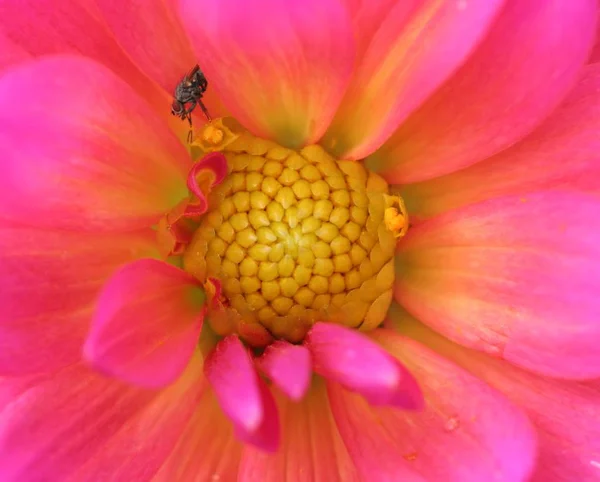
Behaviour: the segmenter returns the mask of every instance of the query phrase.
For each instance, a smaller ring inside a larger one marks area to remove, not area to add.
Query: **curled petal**
[[[258,367],[288,396],[294,400],[301,400],[309,389],[312,372],[310,353],[305,347],[291,344],[285,341],[280,340],[273,343],[268,346],[261,357],[256,360]]]
[[[600,189],[600,163],[598,155],[600,148],[600,64],[585,66],[583,76],[565,101],[540,127],[518,144],[488,159],[456,173],[403,187],[401,193],[409,206],[412,219],[429,217],[458,207],[501,195],[516,194],[548,188],[564,188],[599,193]]]
[[[213,186],[221,183],[227,175],[228,166],[225,156],[219,152],[214,152],[208,154],[194,164],[188,176],[187,183],[188,189],[193,193],[196,198],[196,202],[188,206],[184,214],[198,216],[205,213],[208,208],[208,202],[206,198]]]
[[[600,199],[579,193],[550,191],[514,197],[499,198],[462,208],[436,217],[413,228],[399,245],[395,297],[406,309],[425,323],[456,342],[482,351],[545,375],[580,379],[600,376],[600,353],[597,344],[600,334],[600,305],[597,294],[600,290]]]
[[[300,3],[275,0],[252,0],[241,2],[234,0],[180,0],[181,16],[193,43],[197,57],[208,78],[230,112],[255,135],[272,139],[286,146],[297,147],[314,142],[321,137],[335,113],[350,78],[354,59],[354,47],[350,20],[346,11],[338,0],[306,0]]]
[[[90,333],[84,347],[85,356],[95,367],[112,376],[143,387],[156,388],[173,382],[183,371],[197,346],[202,325],[204,296],[195,279],[183,271],[158,260],[144,259],[126,265],[114,274],[104,287],[98,301]]]
[[[307,396],[300,401],[294,402],[278,397],[278,408],[282,418],[282,447],[274,454],[268,454],[250,446],[246,446],[243,451],[237,481],[242,482],[269,482],[322,480],[324,482],[359,482],[358,474],[340,436],[332,416],[324,383],[315,382]],[[309,476],[318,473],[318,480]],[[307,478],[302,477],[306,472]],[[307,466],[312,469],[307,471]]]
[[[130,87],[101,65],[81,57],[55,56],[32,61],[5,72],[0,81],[0,149],[3,154],[3,173],[0,177],[0,217],[18,222],[24,219],[35,219],[36,226],[97,231],[131,230],[150,226],[187,194],[185,179],[190,166],[189,155],[171,131]]]
[[[338,382],[347,388],[362,394],[372,405],[388,405],[408,409],[419,409],[422,404],[422,397],[419,388],[411,374],[397,361],[365,336],[355,331],[339,325],[319,322],[315,324],[307,335],[305,342],[312,355],[315,372],[330,380]]]
[[[206,359],[205,364],[205,373],[215,392],[221,408],[233,423],[237,437],[241,440],[271,452],[277,449],[279,442],[279,420],[274,399],[264,381],[258,377],[249,354],[237,336],[230,335],[219,343]]]
[[[5,222],[0,231],[0,305],[2,309],[0,325],[0,375],[20,375],[52,370],[78,361],[92,315],[97,295],[105,282],[113,272],[123,264],[145,256],[155,255],[154,235],[150,230],[123,234],[96,234],[37,229],[19,226],[7,226]]]
[[[200,393],[203,387],[199,379],[201,372],[201,360],[197,356],[189,369],[172,387],[162,391],[142,390],[99,375],[81,364],[76,364],[47,375],[30,379],[7,379],[0,381],[0,396],[11,391],[11,398],[2,398],[0,417],[0,470],[3,482],[59,480],[100,480],[109,478],[116,481],[144,480],[156,473],[173,449],[198,403]]]
[[[423,390],[425,401],[424,411],[416,412],[401,411],[388,408],[369,407],[363,400],[333,384],[328,385],[333,414],[345,443],[361,475],[367,479],[384,480],[475,482],[485,480],[528,481],[536,459],[536,437],[527,417],[501,394],[483,382],[434,352],[413,341],[386,330],[376,330],[374,337],[413,372]]]
[[[464,66],[401,126],[384,146],[368,160],[371,168],[382,172],[389,182],[401,184],[425,180],[463,168],[488,157],[513,144],[530,132],[551,113],[574,85],[587,58],[594,40],[597,5],[596,0],[558,0],[550,2],[542,0],[511,0],[506,2],[505,7],[485,38]]]
[[[496,16],[505,0],[493,0],[469,2],[426,0],[406,0],[397,3],[386,12],[385,18],[378,18],[383,7],[381,2],[369,2],[373,6],[363,13],[381,20],[355,72],[351,83],[332,124],[322,142],[326,148],[342,158],[361,159],[370,154],[382,145],[406,117],[424,101],[460,66],[477,45]]]

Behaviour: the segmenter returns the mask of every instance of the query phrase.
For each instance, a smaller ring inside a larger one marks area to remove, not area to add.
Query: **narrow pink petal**
[[[187,186],[191,193],[193,193],[197,199],[197,203],[193,206],[188,206],[186,213],[190,212],[197,216],[205,213],[208,208],[208,201],[206,197],[207,193],[203,192],[202,187],[198,183],[197,177],[208,171],[212,176],[210,187],[221,183],[226,177],[228,168],[227,161],[224,155],[219,152],[213,152],[208,154],[194,164],[188,175],[187,182]]]
[[[558,0],[550,2],[543,0],[508,0],[500,16],[491,29],[488,35],[465,65],[400,127],[391,138],[369,161],[374,169],[383,170],[387,180],[394,183],[405,183],[425,180],[463,168],[492,155],[513,144],[527,134],[550,114],[574,84],[588,56],[594,39],[597,4],[596,0]]]
[[[3,405],[0,414],[0,470],[3,482],[63,480],[81,481],[100,480],[128,481],[147,479],[157,470],[175,445],[198,401],[197,394],[201,386],[197,377],[201,372],[196,368],[167,390],[159,392],[138,389],[101,376],[82,365],[73,365],[48,376],[27,380],[3,380],[0,384],[0,392],[13,389],[14,398]]]
[[[301,402],[292,402],[282,396],[278,397],[278,408],[282,418],[282,447],[274,454],[268,454],[250,446],[244,447],[237,482],[311,482],[315,481],[332,482],[359,482],[358,474],[339,434],[331,413],[324,383],[316,381],[308,394]]]
[[[185,179],[190,166],[189,155],[174,135],[135,91],[103,66],[81,57],[55,56],[37,60],[7,71],[0,80],[0,149],[3,153],[3,172],[0,178],[0,217],[16,221],[26,218],[36,219],[36,224],[45,227],[103,231],[148,227],[187,194]]]
[[[600,193],[600,164],[599,160],[600,142],[600,63],[584,67],[584,75],[562,105],[539,127],[521,142],[489,159],[452,174],[420,183],[403,187],[402,194],[410,209],[412,219],[423,219],[458,207],[501,195],[517,194],[529,191],[550,188],[566,188]]]
[[[279,420],[274,399],[264,381],[257,376],[251,357],[237,336],[231,335],[221,341],[209,355],[205,362],[205,370],[206,376],[214,389],[222,409],[235,426],[235,433],[239,439],[268,451],[275,451],[279,443]]]
[[[377,474],[379,480],[413,480],[416,474],[426,481],[475,482],[486,480],[500,480],[514,482],[527,481],[536,461],[536,436],[526,416],[503,396],[486,384],[434,352],[413,341],[386,330],[378,330],[373,336],[414,373],[423,391],[426,403],[424,410],[420,412],[401,411],[388,408],[371,408],[360,398],[332,384],[328,387],[333,412],[341,434],[362,476]]]
[[[353,68],[354,50],[351,24],[348,14],[338,0],[306,0],[300,3],[275,0],[180,0],[181,17],[192,40],[196,55],[208,78],[228,109],[242,124],[256,135],[275,140],[284,145],[296,147],[317,141],[326,130],[344,93]]]
[[[513,366],[508,363],[456,345],[407,316],[400,316],[395,319],[396,328],[439,352],[501,392],[524,410],[537,430],[538,446],[538,458],[532,481],[536,482],[597,481],[600,449],[600,387],[599,381],[578,382],[559,380],[539,376]]]
[[[143,259],[127,264],[116,272],[105,285],[99,297],[90,332],[85,344],[84,351],[87,360],[104,373],[122,380],[145,387],[156,388],[172,383],[183,371],[196,348],[202,326],[204,294],[194,278],[182,270],[164,262],[151,259]]]
[[[388,405],[408,409],[419,409],[422,404],[421,392],[415,380],[405,367],[361,333],[339,325],[319,322],[315,324],[307,335],[305,343],[312,355],[315,372],[330,380],[338,382],[347,388],[363,395],[372,405]]]
[[[322,143],[331,151],[344,158],[359,159],[366,157],[382,145],[403,121],[439,87],[448,77],[458,69],[483,37],[505,0],[488,0],[484,2],[471,2],[427,0],[411,0],[396,3],[381,21],[356,69],[351,83],[332,124]],[[380,7],[374,5],[369,13],[377,14]]]
[[[542,374],[580,379],[600,376],[600,353],[598,349],[600,308],[597,295],[600,289],[600,199],[579,193],[549,191],[514,197],[498,198],[441,215],[413,228],[399,245],[396,298],[406,309],[425,323],[454,341]]]
[[[304,346],[294,345],[282,340],[273,343],[266,348],[262,356],[256,360],[257,366],[290,398],[297,401],[302,399],[309,388],[312,374],[312,368],[310,352]]]
[[[216,482],[237,482],[238,468],[243,444],[235,439],[232,426],[224,415],[212,390],[206,390],[197,404],[196,410],[175,448],[152,482],[203,482],[207,481]]]
[[[0,326],[0,374],[18,375],[55,369],[79,360],[97,295],[105,281],[119,266],[135,259],[154,254],[154,237],[151,231],[108,235],[51,231],[8,225],[4,221],[0,234],[0,304],[2,311]]]

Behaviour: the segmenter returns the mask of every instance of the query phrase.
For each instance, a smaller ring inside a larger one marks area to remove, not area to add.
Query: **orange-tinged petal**
[[[283,2],[279,0],[181,0],[181,17],[191,38],[198,59],[209,80],[231,113],[255,135],[272,139],[286,146],[297,147],[316,141],[321,137],[331,120],[349,81],[354,59],[354,47],[351,23],[347,12],[338,0],[305,0],[301,2]]]
[[[364,158],[382,145],[406,117],[416,108],[460,66],[482,38],[505,0],[471,1],[411,0],[399,2],[388,12],[369,44],[367,49],[358,66],[351,83],[333,122],[322,142],[325,147],[340,157],[356,159]],[[373,15],[378,16],[377,8],[373,7]]]

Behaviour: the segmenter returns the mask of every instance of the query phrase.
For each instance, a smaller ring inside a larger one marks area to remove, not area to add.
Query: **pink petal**
[[[508,363],[456,345],[407,316],[400,316],[394,320],[396,328],[429,346],[503,393],[508,398],[525,411],[537,430],[539,448],[536,469],[531,480],[536,482],[597,481],[600,449],[600,388],[598,381],[584,382],[565,381],[541,377],[515,367]]]
[[[419,409],[422,404],[421,391],[409,371],[401,364],[365,336],[357,331],[336,324],[317,322],[307,335],[305,342],[312,355],[315,372],[330,380],[338,382],[347,388],[362,394],[372,405],[388,405],[408,409]]]
[[[232,114],[247,128],[258,136],[273,139],[284,145],[295,147],[314,142],[320,138],[328,126],[346,89],[353,68],[354,48],[350,20],[344,7],[337,0],[306,0],[300,3],[274,0],[180,0],[181,16],[193,43],[199,62],[216,91]]]
[[[355,159],[364,158],[382,145],[405,119],[421,104],[452,74],[457,70],[478,44],[499,12],[504,0],[492,0],[473,2],[441,2],[437,0],[413,0],[398,2],[389,9],[374,34],[355,72],[351,83],[333,122],[323,141],[323,145],[340,157]],[[377,16],[379,6],[373,5],[368,12]]]
[[[203,393],[202,399],[198,402],[196,410],[189,422],[177,445],[152,482],[201,482],[205,481],[226,482],[236,482],[240,457],[243,445],[235,439],[233,429],[221,410],[212,390],[208,390]]]
[[[237,336],[231,335],[222,340],[209,355],[205,362],[205,373],[215,392],[221,408],[234,425],[236,435],[239,439],[268,451],[275,451],[279,443],[279,421],[274,399],[263,380],[258,377],[249,354]]]
[[[315,481],[332,482],[360,482],[357,473],[339,434],[331,413],[324,384],[320,382],[316,382],[307,396],[297,404],[278,396],[278,407],[282,417],[282,447],[274,454],[268,454],[250,446],[244,448],[237,482],[311,482]]]
[[[526,481],[535,463],[536,451],[535,435],[526,416],[500,394],[473,376],[421,345],[387,330],[378,330],[373,336],[414,372],[423,392],[427,404],[422,412],[410,412],[384,408],[371,408],[363,400],[333,384],[328,387],[333,413],[344,441],[362,476],[379,480],[413,480],[463,482],[498,480],[514,482]]]
[[[197,345],[202,326],[204,294],[194,278],[182,270],[164,262],[151,259],[143,259],[127,264],[115,273],[105,285],[99,298],[90,333],[84,347],[85,356],[95,367],[113,377],[145,387],[154,388],[161,387],[172,382],[182,373]]]
[[[406,309],[427,324],[452,340],[546,375],[573,378],[588,378],[600,375],[600,353],[598,349],[600,308],[597,294],[600,289],[600,202],[597,198],[575,192],[548,192],[495,199],[444,214],[413,228],[400,244],[395,297]]]
[[[400,127],[393,136],[369,161],[373,169],[383,170],[387,181],[395,183],[405,183],[425,180],[463,168],[492,155],[520,140],[549,115],[574,84],[589,54],[595,32],[596,0],[558,0],[550,2],[543,0],[508,0],[502,13],[491,29],[489,34],[466,64]]]
[[[257,366],[289,397],[294,400],[298,401],[302,399],[309,388],[312,374],[312,367],[310,353],[305,347],[298,345],[293,345],[285,341],[281,340],[273,343],[266,348],[262,356],[256,359]]]
[[[197,181],[198,176],[207,171],[213,176],[210,187],[221,183],[226,178],[228,167],[227,160],[223,154],[219,152],[213,152],[208,154],[194,164],[188,175],[187,182],[187,186],[191,193],[195,195],[197,199],[197,204],[188,207],[186,214],[191,213],[196,216],[206,213],[209,204],[205,194],[202,190]]]
[[[102,66],[80,57],[54,56],[20,65],[6,72],[0,80],[0,108],[4,114],[0,119],[0,149],[3,153],[0,181],[0,216],[17,222],[24,218],[36,219],[36,224],[45,227],[103,231],[148,227],[187,194],[185,179],[190,166],[189,155],[173,134],[131,88]]]
[[[134,90],[148,101],[158,114],[175,126],[180,125],[184,131],[186,127],[177,119],[171,116],[168,106],[171,92],[166,92],[137,68],[116,41],[93,2],[77,0],[63,0],[59,3],[50,1],[28,0],[3,0],[0,5],[0,19],[11,19],[0,24],[0,68],[40,56],[66,53],[83,55],[102,63],[131,85]],[[130,22],[135,17],[127,16],[131,28],[144,22]],[[138,39],[138,45],[146,45],[149,39]],[[125,8],[132,2],[121,2],[121,8]]]
[[[101,480],[128,481],[149,479],[171,452],[198,402],[200,387],[197,361],[188,373],[169,389],[158,392],[137,389],[103,377],[80,365],[73,365],[49,376],[29,381],[5,380],[0,383],[0,390],[14,389],[15,397],[3,406],[4,410],[0,414],[0,470],[3,482],[66,480],[78,481]]]
[[[600,142],[600,64],[584,67],[584,75],[562,105],[538,128],[521,142],[489,159],[468,168],[446,176],[407,186],[402,189],[402,194],[410,208],[411,218],[426,218],[457,207],[502,195],[515,194],[548,188],[573,188],[584,191],[600,192],[600,164],[599,160]]]
[[[108,277],[123,263],[154,253],[154,237],[151,231],[108,235],[39,230],[34,228],[12,226],[4,223],[0,232],[0,304],[2,311],[0,326],[0,373],[16,375],[52,370],[80,360],[82,342],[85,338],[97,294]]]
[[[600,22],[597,22],[596,39],[594,47],[593,47],[591,55],[589,59],[589,63],[593,63],[598,62],[600,61]],[[600,17],[600,9],[599,9],[597,15],[599,19]]]

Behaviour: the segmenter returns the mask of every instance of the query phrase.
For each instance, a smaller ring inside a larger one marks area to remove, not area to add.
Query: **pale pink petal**
[[[28,380],[3,380],[0,384],[0,391],[9,392],[12,384],[14,398],[9,401],[4,399],[0,416],[0,470],[3,482],[27,482],[109,480],[127,482],[146,479],[154,473],[170,453],[198,402],[198,393],[201,387],[197,376],[202,373],[197,362],[190,366],[191,370],[169,389],[157,392],[137,389],[103,377],[81,365],[74,365],[47,376]]]
[[[355,71],[352,81],[329,130],[321,143],[340,158],[363,159],[382,145],[405,119],[435,91],[438,87],[460,67],[482,38],[499,11],[505,0],[472,1],[405,0],[394,5],[381,21]],[[379,2],[369,2],[373,5],[369,12],[378,18]]]
[[[427,481],[472,482],[495,480],[510,482],[527,481],[535,462],[536,454],[535,433],[525,415],[497,391],[434,352],[413,341],[386,330],[379,330],[374,333],[375,338],[413,372],[423,390],[426,406],[422,412],[410,412],[391,409],[369,407],[362,399],[332,384],[329,388],[332,410],[345,443],[362,476],[371,479],[375,473],[377,480],[415,480],[415,474]]]
[[[5,72],[0,81],[0,149],[3,154],[0,181],[0,216],[15,221],[25,218],[36,218],[36,224],[44,227],[89,230],[131,230],[151,225],[187,194],[185,180],[191,164],[186,150],[168,128],[130,87],[101,65],[81,57],[54,56],[27,63]]]
[[[152,482],[237,482],[239,462],[243,444],[235,439],[233,428],[223,413],[212,390],[206,390],[198,403],[195,411],[177,445]]]
[[[154,236],[151,231],[108,235],[54,231],[8,225],[4,222],[0,234],[0,304],[2,311],[0,318],[0,373],[16,375],[51,370],[74,362],[80,359],[82,345],[92,316],[96,296],[106,280],[120,265],[154,253]]]
[[[302,401],[297,403],[289,401],[282,396],[278,397],[278,408],[282,418],[282,439],[281,448],[274,454],[268,454],[249,445],[244,448],[237,482],[312,482],[316,481],[329,482],[360,482],[353,463],[342,441],[330,411],[325,385],[322,381],[316,381],[308,394]]]
[[[450,175],[403,187],[401,193],[407,203],[412,219],[423,219],[468,204],[498,196],[548,188],[566,188],[594,192],[600,192],[600,92],[600,63],[584,67],[584,75],[562,105],[538,128],[521,142],[489,159]]]
[[[362,394],[372,405],[386,405],[409,409],[418,409],[422,404],[421,392],[415,380],[405,367],[360,332],[338,325],[320,322],[315,324],[306,336],[305,343],[312,355],[314,371],[327,379],[340,383],[347,388]]]
[[[578,382],[557,380],[539,376],[517,368],[504,361],[491,358],[484,354],[468,350],[453,343],[405,315],[394,318],[394,326],[400,331],[432,348],[500,391],[508,398],[525,411],[537,430],[539,451],[537,463],[532,482],[593,482],[598,480],[600,459],[600,385],[598,381]]]
[[[257,446],[264,450],[275,451],[279,443],[279,421],[274,399],[265,383],[256,372],[251,357],[237,336],[231,335],[218,343],[214,350],[210,353],[205,362],[205,373],[215,392],[223,411],[234,424],[236,436],[243,441]]]
[[[347,12],[337,0],[306,0],[302,2],[282,2],[278,0],[180,0],[181,17],[192,40],[198,60],[215,90],[233,115],[255,135],[275,140],[287,146],[298,147],[318,140],[327,128],[344,93],[353,68],[354,50],[351,23]]]
[[[508,0],[503,11],[485,39],[465,65],[400,127],[393,136],[369,161],[371,168],[382,171],[388,181],[396,183],[415,182],[428,179],[460,169],[488,157],[513,144],[527,134],[550,114],[574,84],[588,56],[594,39],[597,4],[595,0]]]
[[[194,278],[184,271],[164,262],[152,259],[142,259],[125,265],[112,276],[105,285],[100,295],[92,322],[92,326],[84,347],[85,358],[98,369],[111,376],[143,387],[158,388],[173,382],[184,370],[197,346],[202,326],[204,293]]]
[[[585,378],[600,376],[600,351],[598,345],[600,334],[598,293],[600,289],[600,199],[579,193],[550,191],[514,197],[498,198],[441,215],[413,228],[399,244],[395,298],[411,313],[436,330],[457,342],[546,375],[573,378]]]
[[[265,350],[262,356],[256,359],[257,366],[289,397],[294,400],[301,400],[304,396],[309,388],[312,375],[312,368],[310,352],[304,346],[294,345],[280,339],[269,345]]]

